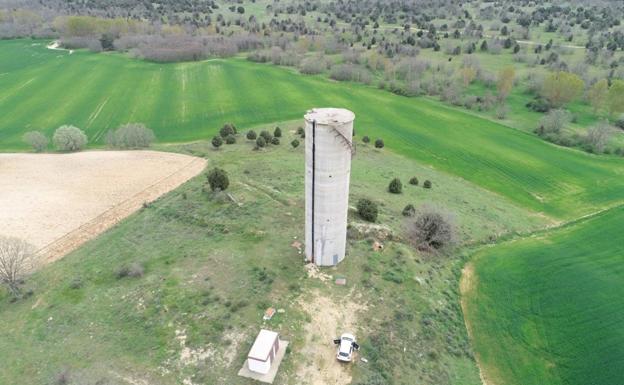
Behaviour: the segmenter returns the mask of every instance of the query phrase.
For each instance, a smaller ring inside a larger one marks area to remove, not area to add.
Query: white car
[[[352,359],[354,349],[355,350],[359,350],[359,346],[356,342],[355,337],[351,334],[345,333],[338,339],[334,339],[334,344],[338,345],[337,360],[345,362],[350,362]]]

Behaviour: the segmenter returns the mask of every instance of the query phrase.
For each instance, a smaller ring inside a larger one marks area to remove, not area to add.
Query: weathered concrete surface
[[[321,266],[330,266],[335,265],[344,259],[345,254],[351,157],[354,149],[352,141],[354,115],[350,110],[331,108],[311,109],[305,116],[305,141],[306,163],[305,188],[306,200],[305,251],[307,260]]]

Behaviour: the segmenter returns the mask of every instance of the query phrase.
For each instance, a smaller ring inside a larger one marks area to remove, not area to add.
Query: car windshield
[[[352,342],[352,339],[348,337],[342,337],[343,342],[344,341],[347,341]]]
[[[347,357],[348,355],[348,353],[344,352],[340,352],[339,355],[342,356]]]

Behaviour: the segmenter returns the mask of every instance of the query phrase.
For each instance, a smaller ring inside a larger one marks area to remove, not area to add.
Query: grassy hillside
[[[296,124],[280,125],[285,128],[284,144],[261,151],[252,151],[252,144],[239,137],[239,143],[215,151],[205,142],[162,148],[210,158],[210,167],[225,167],[231,178],[230,192],[237,203],[201,192],[206,175],[199,176],[63,259],[37,272],[29,281],[26,289],[34,291],[31,297],[12,304],[1,289],[0,293],[0,383],[47,384],[66,369],[73,381],[82,377],[82,385],[105,379],[107,384],[123,383],[122,377],[158,384],[177,384],[187,377],[197,384],[250,384],[236,374],[262,322],[261,314],[269,304],[286,310],[267,325],[292,342],[290,355],[286,359],[275,384],[297,384],[298,365],[310,360],[303,354],[306,325],[312,321],[298,301],[311,302],[314,289],[329,298],[344,298],[349,294],[367,307],[360,317],[356,331],[363,344],[362,354],[371,361],[353,364],[354,384],[363,384],[383,372],[395,384],[413,384],[414,379],[424,384],[478,384],[478,377],[458,306],[458,294],[454,286],[461,262],[458,258],[424,258],[400,241],[386,241],[383,253],[372,252],[368,235],[349,240],[349,257],[336,269],[324,270],[328,274],[345,276],[349,280],[346,288],[306,277],[302,267],[302,257],[290,243],[303,237],[303,148],[292,149],[289,145]],[[543,219],[515,206],[496,195],[392,153],[363,145],[354,160],[352,171],[351,205],[364,195],[381,203],[380,223],[396,236],[402,236],[404,219],[400,213],[406,203],[438,205],[456,213],[462,244],[486,241],[490,235],[530,231],[545,224]],[[406,181],[412,176],[433,181],[432,190],[406,184],[402,195],[388,194],[387,182],[396,175]],[[212,353],[206,363],[184,360],[179,335],[183,331],[192,356],[207,351]],[[140,278],[117,278],[118,269],[135,263],[143,265],[146,273]],[[404,344],[393,343],[391,335],[400,336]],[[352,213],[350,224],[362,223]]]
[[[569,218],[611,205],[624,199],[624,163],[621,159],[606,157],[600,158],[550,145],[535,137],[425,99],[405,98],[365,86],[332,82],[322,78],[303,76],[286,69],[250,63],[243,60],[215,60],[203,62],[160,65],[133,60],[117,54],[98,54],[47,50],[43,42],[33,46],[31,41],[2,41],[0,45],[0,101],[0,145],[1,149],[24,148],[20,137],[25,131],[39,129],[51,134],[60,124],[74,124],[84,129],[95,144],[101,144],[106,131],[126,122],[142,122],[154,129],[160,141],[187,141],[210,137],[223,122],[233,122],[241,128],[276,121],[300,118],[306,109],[316,106],[339,106],[353,109],[357,115],[356,129],[359,135],[381,136],[394,151],[459,176],[504,196],[520,205],[559,218]]]
[[[621,329],[624,322],[624,263],[624,242],[622,242],[621,229],[624,224],[624,208],[618,208],[597,216],[546,234],[500,245],[478,253],[474,260],[474,273],[467,275],[469,290],[467,297],[467,316],[473,336],[473,340],[486,374],[492,384],[527,385],[535,384],[604,385],[624,383],[624,334]]]

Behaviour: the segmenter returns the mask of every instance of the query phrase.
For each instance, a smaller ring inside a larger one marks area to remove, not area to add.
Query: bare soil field
[[[39,263],[47,263],[60,258],[83,243],[106,230],[140,208],[146,202],[150,202],[201,172],[207,163],[205,159],[179,154],[151,151],[89,151],[69,154],[0,154],[0,234],[22,238],[34,245],[38,251]]]

